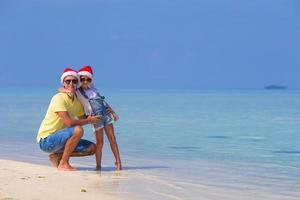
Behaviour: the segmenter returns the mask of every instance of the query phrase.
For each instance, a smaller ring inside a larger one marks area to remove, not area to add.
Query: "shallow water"
[[[297,189],[300,185],[300,91],[270,91],[264,90],[258,91],[246,90],[236,91],[116,91],[104,90],[103,93],[120,116],[120,121],[115,124],[117,138],[125,169],[121,176],[122,183],[118,185],[119,190],[124,191],[130,198],[159,199],[195,199],[201,193],[204,199],[230,199],[246,193],[249,199],[262,199],[267,197],[273,199],[296,199],[300,197],[300,193]],[[48,164],[45,153],[41,152],[36,144],[35,137],[41,121],[45,114],[49,101],[55,90],[28,89],[24,90],[5,90],[1,91],[0,106],[0,158],[19,160],[37,163]],[[113,158],[106,140],[103,162],[104,166],[103,175],[111,176],[113,172]],[[74,162],[91,168],[94,164],[94,158],[74,159]],[[84,137],[93,140],[93,135],[90,126],[86,126]],[[150,189],[137,185],[140,181]],[[138,187],[140,192],[135,192],[134,187]]]

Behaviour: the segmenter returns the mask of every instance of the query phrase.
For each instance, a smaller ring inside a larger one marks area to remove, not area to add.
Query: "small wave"
[[[245,139],[250,140],[256,141],[263,140],[267,139],[265,137],[255,136],[246,136],[241,138]]]
[[[199,149],[199,147],[193,146],[170,146],[167,148],[176,149],[191,150],[195,149]]]
[[[153,192],[153,193],[163,197],[165,198],[177,200],[181,200],[182,198],[175,195],[164,192],[160,192],[153,190],[150,189],[149,191]]]
[[[216,136],[207,136],[207,138],[218,139],[230,139],[230,137],[226,136],[218,135],[214,135]]]
[[[286,150],[281,150],[277,151],[273,151],[273,153],[284,154],[300,154],[300,151],[294,151],[290,150],[292,151]]]

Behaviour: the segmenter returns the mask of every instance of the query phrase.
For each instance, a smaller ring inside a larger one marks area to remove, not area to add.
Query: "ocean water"
[[[173,91],[137,91],[103,90],[103,94],[120,116],[120,120],[115,125],[116,135],[125,169],[121,177],[113,175],[113,158],[106,141],[103,160],[103,174],[109,177],[114,176],[113,180],[117,180],[117,191],[126,191],[127,198],[140,199],[199,199],[198,195],[202,195],[202,199],[233,199],[237,198],[250,199],[300,199],[300,169],[300,90],[231,90]],[[43,118],[52,95],[55,94],[55,89],[1,89],[0,108],[0,158],[25,161],[42,164],[48,164],[47,155],[39,150],[35,139],[36,133]],[[72,161],[82,166],[94,167],[94,158],[77,158]],[[85,128],[85,138],[94,140],[91,128],[88,124]],[[140,181],[146,186],[139,185]]]

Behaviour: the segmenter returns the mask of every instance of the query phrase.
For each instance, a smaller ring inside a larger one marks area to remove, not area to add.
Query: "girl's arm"
[[[114,121],[118,121],[119,119],[119,117],[109,104],[108,105],[107,101],[104,101],[107,107],[107,112],[111,113],[112,117],[113,117]]]
[[[62,93],[66,93],[70,92],[63,87],[62,87],[58,89],[58,92]]]
[[[107,101],[104,100],[105,106],[107,107],[106,111],[111,114],[114,121],[118,121],[119,119],[119,117],[109,104],[108,105]],[[101,97],[101,95],[97,89],[95,88],[94,88],[96,92],[97,92],[100,97]]]

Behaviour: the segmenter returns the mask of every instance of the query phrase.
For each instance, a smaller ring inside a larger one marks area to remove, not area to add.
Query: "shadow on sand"
[[[154,166],[124,166],[122,171],[139,170],[145,170],[160,169],[164,169],[169,168],[171,167],[163,166],[158,166],[152,165]],[[96,167],[76,167],[77,171],[96,171],[95,168]],[[101,171],[106,171],[104,172],[112,171],[116,171],[115,168],[116,167],[102,167]]]

